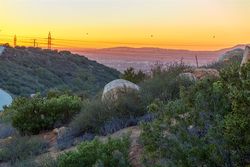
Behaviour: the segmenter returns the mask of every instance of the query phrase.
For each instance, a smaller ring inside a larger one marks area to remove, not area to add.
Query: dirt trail
[[[142,163],[141,162],[141,156],[143,151],[143,147],[142,146],[139,142],[139,138],[141,133],[141,130],[137,127],[136,127],[132,130],[131,134],[130,139],[131,137],[131,144],[129,156],[129,159],[133,167],[143,167]]]

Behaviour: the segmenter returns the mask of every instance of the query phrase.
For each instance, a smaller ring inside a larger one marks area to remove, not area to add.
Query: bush
[[[164,101],[173,100],[179,98],[180,88],[182,86],[186,87],[191,86],[192,82],[188,80],[181,79],[178,77],[180,73],[182,73],[185,69],[189,68],[188,67],[182,64],[171,64],[164,68],[161,66],[157,66],[153,69],[152,70],[152,78],[149,79],[145,81],[141,84],[141,96],[143,99],[145,105],[147,105],[154,101],[156,98],[161,100]]]
[[[231,66],[231,70],[222,70],[221,76],[220,80],[207,79],[198,82],[187,90],[183,90],[181,98],[177,100],[166,103],[154,103],[150,105],[149,109],[157,113],[159,117],[151,123],[147,123],[143,125],[143,132],[141,137],[145,148],[144,157],[144,162],[146,166],[231,166],[244,166],[249,163],[250,147],[250,135],[249,131],[250,127],[250,118],[249,111],[250,103],[249,99],[250,77],[250,63],[241,69],[241,75],[239,75],[239,69]]]
[[[124,72],[121,77],[123,79],[130,81],[134,83],[139,83],[143,81],[147,78],[147,75],[140,70],[137,72],[134,70],[135,69],[131,67],[126,70]]]
[[[15,137],[11,139],[8,139],[4,144],[0,145],[0,162],[10,162],[13,164],[21,160],[26,160],[33,156],[35,156],[45,152],[48,146],[47,142],[39,138],[35,137],[30,138],[30,137],[25,136],[23,137]]]
[[[70,126],[73,131],[75,131],[71,133],[75,133],[77,135],[84,132],[108,134],[106,132],[108,132],[107,125],[110,121],[114,120],[121,121],[121,120],[127,122],[133,118],[139,117],[144,115],[145,114],[145,110],[142,104],[141,99],[136,92],[128,92],[127,94],[117,100],[115,103],[111,104],[103,102],[99,99],[91,101],[87,104],[85,106],[79,114],[75,116],[74,120],[71,122]],[[111,129],[110,132],[114,132]],[[103,130],[105,129],[105,133]]]
[[[130,165],[128,161],[128,153],[129,143],[130,143],[128,138],[124,138],[120,139],[109,139],[106,144],[98,140],[96,140],[89,142],[85,142],[79,145],[77,151],[74,151],[66,153],[60,156],[58,160],[58,166],[61,167],[80,167],[84,166],[89,167],[97,166],[114,167],[129,167]]]
[[[12,119],[12,123],[14,127],[18,129],[21,133],[26,134],[36,134],[44,130],[49,130],[53,128],[57,124],[63,124],[68,122],[73,116],[75,114],[80,111],[81,105],[81,101],[78,97],[74,96],[64,95],[58,96],[60,97],[45,98],[38,96],[31,98],[17,98],[14,102],[9,109],[13,114]]]

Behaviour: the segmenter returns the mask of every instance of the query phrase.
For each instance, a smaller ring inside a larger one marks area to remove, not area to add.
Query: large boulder
[[[13,100],[11,96],[11,95],[4,91],[5,90],[0,89],[0,111],[2,111],[4,106],[7,106],[11,104]]]
[[[114,101],[118,99],[119,97],[124,95],[125,94],[129,91],[139,91],[139,86],[129,81],[121,79],[117,79],[112,81],[106,85],[105,85],[102,96],[102,101]]]
[[[241,64],[241,66],[242,66],[248,62],[250,61],[250,46],[246,46],[243,57]]]
[[[202,68],[198,68],[196,69],[192,72],[193,74],[198,80],[203,79],[207,77],[216,77],[216,78],[220,76],[219,73],[219,71],[215,69]]]

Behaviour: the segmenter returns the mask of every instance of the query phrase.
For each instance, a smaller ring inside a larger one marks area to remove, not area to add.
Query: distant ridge
[[[140,69],[145,71],[149,71],[153,64],[157,62],[164,63],[162,64],[173,62],[179,62],[181,61],[187,64],[192,65],[196,65],[195,56],[197,56],[200,65],[205,65],[212,62],[217,61],[219,57],[229,51],[239,48],[244,49],[246,45],[245,44],[241,44],[232,47],[226,48],[221,49],[213,51],[196,51],[180,49],[168,49],[164,48],[146,47],[139,48],[125,47],[104,48],[102,49],[91,49],[75,50],[76,53],[84,54],[87,57],[93,60],[97,60],[97,61],[110,67],[115,68],[120,71],[123,71],[129,67],[133,67],[138,70]]]
[[[175,51],[198,52],[224,52],[232,50],[238,48],[245,48],[246,45],[250,45],[250,44],[240,44],[230,47],[214,50],[198,50],[180,49],[172,49],[156,47],[125,47],[127,46],[121,47],[123,46],[119,47],[102,48],[98,49],[91,48],[81,49],[77,49],[71,51],[75,52],[85,52],[102,51],[125,51],[129,50],[136,51],[134,50],[149,51]]]

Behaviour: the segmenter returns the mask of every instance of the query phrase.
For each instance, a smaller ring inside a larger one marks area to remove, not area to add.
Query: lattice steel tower
[[[49,31],[48,38],[48,49],[51,49],[51,44],[52,38],[51,37],[51,33]]]

